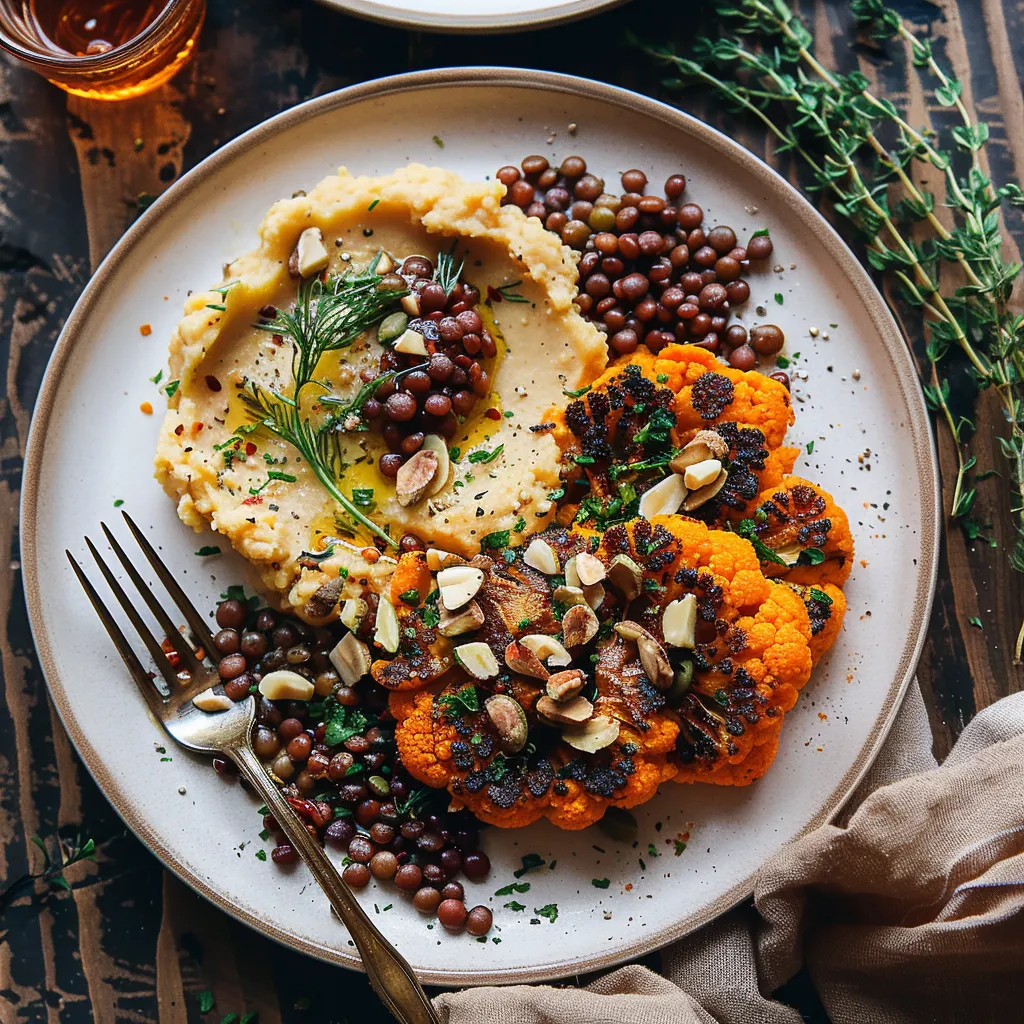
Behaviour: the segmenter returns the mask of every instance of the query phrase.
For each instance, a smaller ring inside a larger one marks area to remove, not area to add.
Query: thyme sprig
[[[69,842],[58,837],[54,843],[56,855],[51,854],[50,849],[46,842],[37,836],[32,836],[30,841],[41,851],[43,859],[42,870],[26,873],[18,878],[0,892],[0,913],[23,892],[29,888],[38,880],[42,880],[51,892],[71,892],[72,886],[63,873],[66,869],[81,861],[95,859],[95,842],[91,839],[83,840],[80,836]]]
[[[396,543],[383,528],[366,516],[349,497],[342,492],[339,485],[345,466],[338,432],[317,427],[304,415],[296,399],[269,387],[265,388],[251,381],[247,389],[239,393],[253,419],[283,440],[294,446],[305,459],[321,484],[344,511],[353,527],[362,527],[392,546],[397,547]]]
[[[927,80],[937,103],[955,112],[959,123],[943,134],[914,128],[892,102],[874,95],[864,74],[830,72],[813,56],[813,36],[783,0],[734,0],[716,7],[721,35],[696,40],[688,57],[662,45],[638,44],[676,72],[668,86],[697,82],[710,88],[734,110],[757,119],[775,138],[777,151],[794,153],[808,168],[812,189],[827,194],[835,212],[855,228],[870,267],[895,279],[900,297],[921,314],[926,340],[925,399],[953,436],[958,460],[949,513],[970,531],[976,494],[972,472],[976,459],[965,450],[974,423],[951,410],[950,355],[961,352],[976,390],[992,389],[998,395],[1009,432],[999,443],[1009,466],[1010,506],[1016,533],[1009,559],[1012,568],[1024,573],[1024,318],[1008,309],[1012,288],[1022,272],[1020,263],[1003,261],[999,219],[1001,205],[1024,206],[1024,194],[1015,182],[995,187],[982,168],[980,156],[989,134],[987,124],[974,118],[962,100],[963,84],[937,62],[928,39],[920,38],[880,0],[851,0],[850,8],[859,25],[879,39],[896,38],[908,46],[914,66]],[[940,171],[944,188],[941,203],[953,211],[954,225],[948,228],[934,211],[941,200],[915,180],[919,163]],[[954,266],[961,276],[958,288],[939,285],[942,266]],[[918,242],[916,226],[927,229],[931,236]],[[1017,640],[1017,661],[1024,643],[1024,626]]]

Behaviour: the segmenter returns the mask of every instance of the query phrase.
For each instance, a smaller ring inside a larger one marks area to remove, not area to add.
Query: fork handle
[[[352,936],[372,986],[385,1005],[401,1024],[440,1024],[438,1017],[408,962],[380,932],[354,897],[338,871],[318,842],[310,835],[300,818],[268,775],[249,743],[224,750],[260,795],[293,846],[302,858]]]

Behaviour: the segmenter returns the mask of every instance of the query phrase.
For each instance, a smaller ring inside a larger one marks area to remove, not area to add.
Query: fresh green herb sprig
[[[18,878],[0,892],[0,913],[38,880],[43,880],[49,892],[71,892],[72,886],[63,873],[66,869],[81,861],[95,859],[95,844],[93,840],[77,837],[69,843],[58,838],[53,845],[56,847],[56,857],[52,854],[47,843],[37,836],[32,836],[30,841],[41,851],[43,859],[42,870],[26,873]]]
[[[965,450],[974,423],[951,410],[950,356],[960,351],[976,389],[996,392],[1008,427],[1000,445],[1009,467],[1010,507],[1017,533],[1008,559],[1013,569],[1024,572],[1024,318],[1009,311],[1009,300],[1022,265],[1003,260],[999,216],[1002,205],[1024,206],[1024,194],[1016,182],[995,186],[983,171],[980,155],[989,137],[988,124],[973,117],[962,100],[963,84],[935,60],[930,41],[919,37],[881,0],[851,0],[850,8],[859,25],[879,39],[895,38],[909,47],[913,63],[928,84],[937,103],[953,112],[959,122],[942,134],[914,128],[892,102],[874,95],[864,74],[830,72],[813,56],[813,35],[783,0],[733,0],[716,8],[722,35],[696,40],[691,55],[683,56],[666,47],[636,42],[650,55],[669,65],[676,74],[666,85],[702,84],[724,99],[733,110],[753,117],[775,137],[777,151],[794,153],[808,168],[814,189],[829,196],[834,211],[856,229],[872,269],[892,276],[902,300],[919,311],[926,337],[927,379],[923,385],[928,405],[946,425],[955,443],[958,460],[949,514],[967,528],[973,522],[975,458]],[[938,199],[917,181],[919,164],[929,165],[942,173],[945,194]],[[960,287],[948,287],[940,269],[952,264],[961,274]],[[956,224],[948,229],[934,212],[939,204],[952,209]],[[929,229],[931,237],[918,242],[916,226]],[[1015,648],[1018,662],[1024,640],[1023,625]]]
[[[449,250],[439,252],[433,279],[437,283],[441,285],[446,295],[450,295],[461,277],[464,266],[464,260],[455,261],[455,253],[459,239],[455,239]]]

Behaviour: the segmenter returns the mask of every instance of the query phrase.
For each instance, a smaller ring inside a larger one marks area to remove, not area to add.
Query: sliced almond
[[[412,506],[422,500],[437,477],[438,469],[438,457],[435,451],[420,449],[399,468],[396,478],[396,494],[399,504],[404,507]]]
[[[314,686],[311,681],[291,670],[283,669],[270,672],[262,677],[258,687],[260,693],[269,700],[294,700],[307,701],[312,698],[314,691]]]
[[[394,343],[394,350],[400,354],[427,356],[428,352],[425,343],[425,339],[423,335],[416,331],[411,329],[406,329],[403,333]]]
[[[309,617],[317,619],[325,618],[332,612],[340,597],[346,581],[342,577],[338,576],[326,581],[314,592],[305,604],[304,610]]]
[[[451,637],[461,635],[479,628],[486,621],[482,610],[477,602],[471,601],[456,612],[451,612],[441,607],[438,630],[444,637]]]
[[[558,640],[551,636],[543,634],[531,634],[521,637],[519,643],[529,648],[537,657],[551,666],[559,667],[568,666],[571,662],[571,655]]]
[[[453,652],[457,663],[476,679],[483,680],[495,677],[499,674],[500,667],[493,653],[488,645],[480,640],[456,647]]]
[[[627,600],[633,600],[642,592],[643,570],[632,558],[623,554],[618,554],[613,558],[608,571],[609,581],[623,596]]]
[[[696,595],[686,594],[685,596],[669,603],[664,609],[662,619],[662,633],[666,643],[670,646],[693,649],[695,645],[695,632],[697,609]]]
[[[574,555],[566,561],[564,568],[564,573],[566,585],[573,588],[582,589],[582,582],[576,568],[577,555]]]
[[[594,638],[598,632],[599,624],[596,614],[587,604],[578,604],[569,608],[564,615],[562,621],[563,639],[566,647],[571,648],[584,645]]]
[[[582,725],[563,728],[562,739],[575,749],[588,753],[594,753],[612,744],[618,738],[620,726],[618,720],[605,716],[600,715],[592,718]]]
[[[347,687],[353,687],[370,671],[372,660],[368,645],[356,637],[354,633],[349,632],[334,646],[329,655],[330,661]]]
[[[578,669],[569,669],[552,674],[547,680],[546,687],[547,696],[558,702],[570,701],[579,695],[586,680],[584,673]]]
[[[785,561],[787,565],[792,566],[797,564],[800,555],[803,550],[802,545],[797,541],[783,546],[774,550],[776,554]]]
[[[683,476],[685,485],[691,492],[696,491],[714,482],[722,471],[722,463],[717,459],[711,458],[695,464],[686,469]]]
[[[586,603],[591,609],[595,611],[600,607],[604,600],[605,596],[605,589],[602,583],[597,583],[583,588],[584,599]]]
[[[329,254],[323,243],[323,236],[319,227],[308,227],[300,234],[296,248],[297,256],[296,262],[298,271],[301,277],[306,278],[318,273],[324,269],[329,263]]]
[[[234,702],[223,693],[217,693],[212,687],[196,695],[193,699],[193,704],[198,708],[206,712],[216,712],[228,710],[233,706]]]
[[[421,450],[434,451],[438,459],[438,466],[434,482],[428,487],[427,494],[431,497],[439,493],[447,485],[451,470],[450,457],[447,444],[443,438],[434,434],[427,434],[424,438]]]
[[[525,712],[516,700],[506,694],[496,694],[485,700],[485,709],[499,736],[499,744],[506,753],[517,753],[525,747],[528,736],[528,724]]]
[[[467,564],[450,567],[439,571],[436,578],[440,592],[440,599],[443,606],[450,611],[454,611],[466,604],[476,596],[484,580],[484,572]]]
[[[650,680],[657,688],[663,690],[671,686],[674,677],[672,667],[667,654],[661,644],[651,635],[641,637],[636,641],[642,667]]]
[[[584,592],[580,587],[566,585],[557,587],[552,594],[553,600],[560,603],[570,606],[587,603]]]
[[[584,697],[578,696],[561,704],[545,694],[536,701],[535,708],[537,712],[542,718],[551,723],[561,725],[580,725],[592,717],[594,710],[593,704]]]
[[[437,572],[442,569],[447,568],[453,565],[462,565],[466,564],[466,559],[454,553],[434,548],[428,548],[426,552],[426,557],[428,568],[433,572]]]
[[[593,554],[584,552],[577,555],[575,564],[576,572],[583,586],[587,586],[599,583],[606,578],[607,571],[603,562]]]
[[[400,303],[403,310],[411,317],[418,317],[420,313],[419,297],[414,293],[409,293],[402,297]]]
[[[638,509],[640,515],[649,520],[658,515],[669,515],[678,512],[687,494],[687,489],[681,476],[673,473],[643,493],[640,499]]]
[[[698,508],[711,499],[724,487],[728,477],[728,470],[722,469],[717,478],[710,484],[688,495],[682,506],[684,512],[692,511]]]
[[[395,653],[399,650],[400,634],[398,618],[394,608],[388,599],[382,596],[379,600],[376,617],[374,640],[389,653]]]
[[[624,620],[613,625],[613,630],[625,639],[635,641],[643,637],[654,639],[653,634],[642,625],[632,620]]]
[[[523,557],[526,564],[546,575],[556,575],[559,571],[559,561],[555,552],[547,542],[541,538],[534,538],[527,547]]]
[[[387,252],[381,252],[376,265],[376,273],[381,276],[389,274],[395,268],[395,264]]]
[[[711,430],[699,430],[687,445],[683,449],[669,464],[670,468],[677,473],[683,473],[688,467],[711,458],[722,459],[728,454],[729,449],[728,445],[718,432]]]
[[[531,648],[514,640],[505,647],[505,662],[509,669],[515,673],[542,680],[548,680],[549,672]]]
[[[344,601],[341,607],[340,620],[348,629],[353,631],[357,630],[368,612],[368,605],[366,601],[360,598],[351,598]]]

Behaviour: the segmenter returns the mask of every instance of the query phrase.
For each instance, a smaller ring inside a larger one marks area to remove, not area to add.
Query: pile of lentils
[[[769,235],[757,233],[741,247],[734,230],[726,224],[705,228],[703,208],[683,198],[687,183],[683,173],[672,174],[664,184],[664,197],[647,193],[648,179],[643,170],[631,169],[621,175],[622,195],[605,191],[605,181],[589,172],[582,156],[568,156],[555,169],[544,156],[531,155],[518,166],[503,166],[495,174],[508,190],[503,202],[519,206],[527,216],[538,218],[566,244],[580,252],[578,309],[606,333],[611,350],[617,355],[631,354],[642,343],[655,352],[673,342],[696,344],[722,356],[736,369],[750,370],[759,365],[759,356],[774,357],[786,343],[781,328],[768,323],[750,329],[730,321],[732,311],[750,298],[750,288],[743,276],[752,263],[764,263],[774,252]],[[788,376],[781,372],[771,375],[789,386]]]
[[[426,434],[436,434],[450,441],[478,401],[491,391],[491,376],[484,363],[497,355],[495,339],[486,327],[478,309],[480,291],[472,285],[459,280],[447,295],[443,286],[434,279],[435,267],[427,257],[417,255],[406,258],[395,272],[382,278],[382,287],[411,290],[405,305],[418,311],[415,316],[406,311],[392,313],[378,327],[378,339],[384,348],[377,370],[363,370],[361,377],[367,384],[386,372],[400,371],[398,380],[385,382],[362,408],[365,418],[379,421],[379,430],[389,450],[380,456],[379,469],[384,476],[393,479],[404,462],[422,447]],[[403,354],[388,347],[408,329],[423,335],[427,356]]]
[[[254,693],[257,704],[257,726],[253,742],[254,750],[283,784],[283,792],[315,838],[345,854],[344,880],[352,889],[363,889],[372,879],[393,883],[423,915],[435,916],[448,931],[484,936],[492,925],[492,911],[483,905],[467,910],[459,874],[474,882],[483,880],[490,871],[489,859],[479,846],[479,822],[467,811],[448,813],[443,806],[448,794],[422,786],[401,769],[393,735],[394,721],[388,710],[388,691],[366,678],[357,689],[343,685],[328,656],[342,632],[339,627],[314,628],[299,619],[265,608],[256,611],[245,601],[231,597],[217,605],[214,643],[220,655],[218,669],[226,695],[237,703]],[[314,682],[314,701],[268,701],[256,689],[263,674],[287,667]],[[324,706],[329,700],[358,712],[359,731],[332,748],[325,741]],[[283,834],[277,821],[268,813],[262,823],[277,844],[270,855],[279,866],[295,863],[299,856]],[[218,757],[213,764],[220,775],[235,776],[233,763]],[[373,632],[372,614],[364,627]]]

